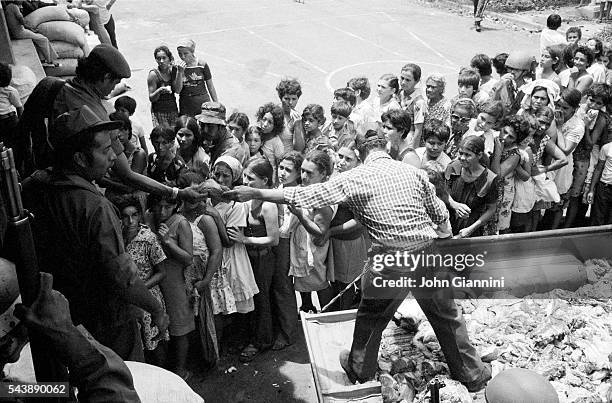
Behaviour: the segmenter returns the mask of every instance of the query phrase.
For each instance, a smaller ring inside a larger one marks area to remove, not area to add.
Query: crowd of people
[[[612,72],[610,60],[612,49],[596,38],[581,38],[580,29],[571,28],[559,39],[560,16],[552,15],[542,36],[539,63],[530,51],[513,51],[492,56],[477,53],[458,74],[458,94],[445,94],[446,78],[433,72],[426,75],[418,64],[408,63],[396,73],[383,73],[374,85],[365,76],[350,78],[345,87],[336,89],[327,106],[312,103],[297,111],[303,90],[298,79],[284,78],[275,86],[279,98],[259,107],[254,117],[236,110],[229,115],[214,87],[210,65],[196,54],[192,39],[177,43],[178,61],[166,45],[152,51],[157,67],[151,70],[147,80],[153,127],[149,138],[154,150],[148,150],[145,131],[134,117],[137,101],[125,95],[114,100],[114,110],[109,116],[104,99],[122,79],[131,76],[128,64],[116,48],[102,44],[78,62],[77,76],[60,87],[51,101],[50,169],[35,172],[24,186],[24,202],[40,219],[35,231],[40,262],[55,276],[55,285],[69,299],[73,321],[84,324],[96,339],[114,350],[122,359],[141,360],[171,369],[188,380],[188,355],[196,339],[203,363],[211,367],[226,350],[236,348],[245,363],[268,349],[280,350],[296,342],[298,311],[318,312],[311,294],[316,291],[319,307],[337,311],[360,305],[360,287],[347,287],[362,274],[372,240],[403,238],[404,234],[376,230],[380,218],[341,201],[367,205],[366,200],[354,200],[364,183],[348,173],[366,162],[363,143],[384,141],[389,157],[425,173],[436,196],[413,208],[432,211],[429,219],[411,223],[430,238],[460,238],[612,223]],[[19,136],[37,131],[32,123],[41,113],[41,92],[34,91],[28,103],[38,98],[37,110],[16,103],[10,89],[10,68],[0,68],[0,122]],[[260,190],[302,188],[331,182],[325,200],[339,200],[335,205],[292,197],[287,205],[268,200],[232,201],[222,194],[240,185]],[[470,379],[481,378],[482,362],[475,360]],[[422,174],[404,173],[406,180],[417,180]],[[94,273],[82,273],[81,267],[95,267]],[[352,184],[337,188],[344,177]],[[373,180],[363,168],[363,181]]]

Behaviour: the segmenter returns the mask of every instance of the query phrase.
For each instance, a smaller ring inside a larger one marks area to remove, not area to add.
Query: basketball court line
[[[401,64],[406,63],[406,59],[391,59],[389,60],[380,60],[361,62],[343,66],[338,68],[331,72],[326,75],[325,80],[325,86],[332,94],[335,89],[331,84],[331,81],[334,76],[340,72],[348,69],[361,66],[374,64],[395,63]],[[450,70],[454,70],[454,68],[450,66],[427,62],[421,61],[413,61],[413,63],[420,65],[428,65],[446,69]],[[453,71],[441,75],[446,76],[455,74],[455,72]]]
[[[247,28],[244,28],[245,31],[266,43],[276,48],[298,60],[307,65],[313,68],[323,74],[328,74],[328,72],[317,65],[308,61],[292,51],[282,46]]]
[[[450,60],[445,56],[430,45],[414,33],[408,30],[397,20],[385,12],[376,12],[379,14],[383,15],[391,21],[398,24],[402,30],[403,30],[413,37],[416,40],[424,46],[442,59],[447,63],[454,68],[458,68],[458,65]]]
[[[378,48],[384,51],[392,54],[399,57],[407,57],[400,53],[392,50],[360,36],[351,32],[337,27],[327,23],[319,23],[319,24],[335,30],[342,33],[346,35],[354,38]]]

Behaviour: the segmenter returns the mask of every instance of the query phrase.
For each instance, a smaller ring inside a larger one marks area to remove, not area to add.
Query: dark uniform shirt
[[[134,265],[124,247],[120,222],[115,207],[99,193],[94,184],[75,174],[53,173],[49,171],[38,171],[24,181],[23,196],[24,206],[34,214],[33,230],[40,270],[54,274],[54,287],[65,295],[70,303],[71,316],[75,324],[83,324],[97,339],[102,332],[121,325],[134,318],[134,309],[121,298],[121,294],[136,275]]]

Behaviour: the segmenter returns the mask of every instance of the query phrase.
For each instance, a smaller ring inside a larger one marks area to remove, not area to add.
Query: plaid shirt
[[[410,251],[424,247],[437,237],[431,222],[441,224],[450,216],[444,205],[437,200],[434,186],[430,184],[426,173],[401,162],[393,160],[388,154],[382,151],[375,151],[368,156],[364,164],[351,170],[332,177],[329,181],[304,187],[292,187],[284,189],[284,198],[287,203],[293,203],[300,207],[314,208],[343,203],[353,212],[356,218],[367,227],[370,236],[379,246]]]

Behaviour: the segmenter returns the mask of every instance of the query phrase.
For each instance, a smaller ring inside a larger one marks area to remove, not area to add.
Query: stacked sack
[[[48,6],[37,9],[25,17],[27,26],[35,27],[37,32],[47,37],[59,57],[58,61],[61,65],[58,67],[45,68],[46,74],[52,76],[71,76],[75,75],[77,59],[88,55],[89,51],[89,47],[86,37],[84,28],[89,23],[89,19],[76,9],[69,10],[64,7],[58,6]]]

